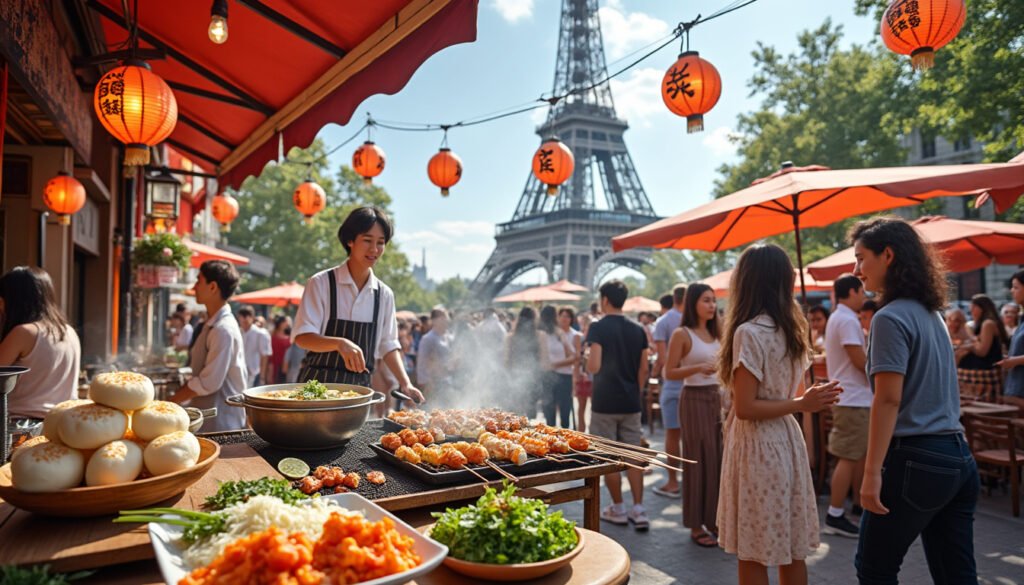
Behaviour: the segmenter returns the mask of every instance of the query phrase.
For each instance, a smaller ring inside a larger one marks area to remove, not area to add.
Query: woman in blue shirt
[[[900,218],[884,217],[858,223],[851,231],[856,259],[855,274],[863,280],[866,289],[880,295],[881,307],[871,322],[868,356],[868,372],[874,395],[870,416],[868,444],[860,501],[864,509],[855,564],[860,584],[896,584],[901,563],[910,545],[920,536],[933,581],[961,585],[978,583],[973,548],[973,518],[979,491],[978,471],[959,422],[959,391],[953,351],[940,311],[945,304],[947,284],[941,263],[912,227]]]
[[[1024,409],[1024,325],[1018,325],[1009,343],[1008,357],[997,364],[1007,371],[1002,400],[1006,403]],[[1014,302],[1024,307],[1024,269],[1015,273],[1010,279],[1010,291]]]

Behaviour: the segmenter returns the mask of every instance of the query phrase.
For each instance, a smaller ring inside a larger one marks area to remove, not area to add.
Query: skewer
[[[514,483],[518,483],[518,478],[510,473],[502,469],[498,466],[488,459],[485,462],[485,464],[507,479],[508,479]]]
[[[553,461],[560,463],[569,463],[566,460],[554,457],[552,454],[549,454],[544,456],[544,458]]]
[[[652,457],[640,455],[634,452],[616,450],[605,448],[595,450],[609,454],[643,462],[649,465],[655,465],[670,470],[685,473],[685,469],[674,467]],[[582,454],[589,454],[589,451],[577,451]]]
[[[624,443],[604,438],[591,436],[587,435],[587,437],[593,443],[606,446],[617,447],[617,448],[640,452],[654,456],[663,455],[667,458],[676,460],[680,462],[693,464],[697,462],[677,456],[671,455],[665,452]]]
[[[462,469],[470,472],[484,483],[487,484],[492,481],[486,478],[479,473],[467,466]]]
[[[574,453],[584,455],[596,459],[612,463],[616,463],[640,470],[644,470],[644,467],[623,461],[615,459],[607,458],[596,455],[590,452],[579,451],[577,450],[573,450]]]

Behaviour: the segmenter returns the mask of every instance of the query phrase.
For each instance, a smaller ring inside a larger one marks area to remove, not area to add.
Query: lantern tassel
[[[922,70],[931,69],[934,65],[935,54],[933,49],[930,47],[922,47],[911,53],[911,65],[914,70]]]
[[[366,185],[371,185],[372,183],[372,177],[363,177],[363,184]]]
[[[58,214],[57,219],[58,217],[58,223],[63,226],[69,226],[71,223],[71,216],[64,214]]]
[[[228,233],[231,231],[230,224],[221,224],[220,231],[223,233]]]
[[[558,191],[558,186],[556,185],[551,185],[549,184],[546,191],[547,195],[552,197],[557,195]]]
[[[150,152],[148,146],[139,144],[126,145],[124,160],[124,166],[144,166],[149,164],[150,160]]]
[[[698,114],[698,115],[687,116],[687,133],[693,133],[702,132],[704,129],[703,116]]]
[[[311,226],[313,223],[313,217],[311,216],[304,216],[303,222],[308,226]]]
[[[449,189],[447,188],[442,188],[441,191],[441,195],[445,197],[448,197],[449,195]]]

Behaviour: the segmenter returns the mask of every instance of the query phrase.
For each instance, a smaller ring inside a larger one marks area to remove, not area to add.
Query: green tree
[[[270,277],[250,276],[244,283],[244,289],[254,290],[293,280],[303,282],[317,272],[338,264],[345,259],[344,250],[337,239],[337,229],[351,210],[361,205],[376,205],[387,211],[391,203],[391,197],[379,186],[363,184],[362,179],[349,168],[342,166],[332,178],[327,165],[323,143],[317,139],[307,150],[293,149],[288,158],[289,163],[270,165],[261,174],[246,181],[236,195],[239,202],[239,215],[228,235],[230,243],[274,259],[274,270]],[[375,269],[375,274],[393,289],[399,306],[423,311],[432,305],[432,297],[420,288],[412,276],[408,259],[392,241]],[[325,190],[327,207],[307,225],[293,206],[291,195],[297,185],[309,176]],[[298,161],[312,161],[307,165]]]
[[[667,249],[653,251],[650,260],[639,270],[644,278],[643,285],[636,277],[628,277],[624,279],[632,295],[636,294],[657,300],[663,295],[670,293],[676,284],[696,282],[732,267],[735,255],[731,252],[712,253],[699,251],[683,251]]]
[[[438,284],[434,292],[438,302],[442,304],[449,309],[459,309],[464,308],[471,303],[473,299],[468,285],[468,281],[457,276],[446,279]]]

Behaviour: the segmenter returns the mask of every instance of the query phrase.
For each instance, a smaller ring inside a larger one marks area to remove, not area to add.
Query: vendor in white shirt
[[[378,262],[393,234],[392,224],[386,214],[376,207],[361,207],[351,212],[339,229],[338,238],[348,255],[346,262],[334,268],[317,273],[307,282],[292,330],[292,342],[308,351],[297,381],[303,382],[315,379],[327,383],[345,383],[369,387],[373,369],[379,358],[398,380],[400,390],[421,403],[424,396],[412,385],[404,368],[398,336],[394,292],[374,276],[372,268]]]

